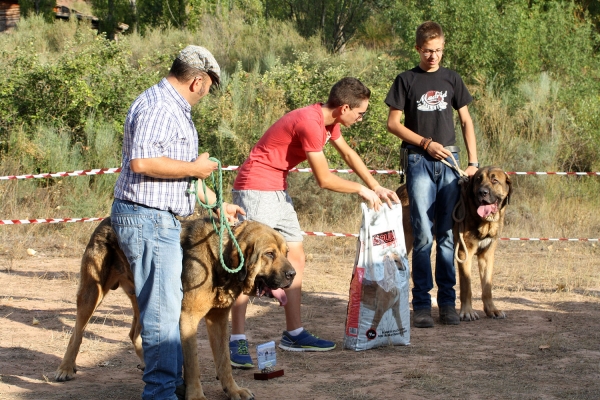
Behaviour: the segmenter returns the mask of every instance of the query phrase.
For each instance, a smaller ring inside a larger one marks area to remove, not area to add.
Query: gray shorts
[[[245,219],[257,221],[266,224],[281,233],[288,242],[303,242],[303,237],[296,212],[294,209],[292,200],[286,191],[232,190],[233,203],[241,207],[246,213]]]

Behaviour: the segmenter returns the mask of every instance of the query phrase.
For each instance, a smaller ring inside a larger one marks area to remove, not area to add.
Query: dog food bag
[[[378,213],[362,203],[362,222],[357,243],[357,251],[351,280],[344,341],[344,348],[358,351],[388,345],[410,345],[409,275],[409,268],[402,222],[402,208],[400,204],[396,204],[389,208],[386,203]]]

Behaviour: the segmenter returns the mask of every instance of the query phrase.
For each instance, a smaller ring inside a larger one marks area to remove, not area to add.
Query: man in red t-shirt
[[[368,106],[371,91],[356,78],[345,77],[333,86],[326,104],[318,103],[289,112],[272,125],[253,148],[237,174],[233,190],[233,202],[245,210],[246,218],[264,223],[279,231],[287,240],[289,249],[288,258],[296,270],[296,276],[290,288],[272,292],[285,308],[286,324],[279,347],[289,351],[327,351],[335,348],[335,343],[320,339],[302,328],[300,309],[302,280],[305,261],[302,232],[290,197],[287,191],[287,176],[290,169],[307,160],[320,187],[342,193],[356,193],[374,209],[379,210],[384,200],[391,206],[393,202],[400,202],[395,192],[381,186],[373,177],[358,155],[341,136],[340,125],[348,127],[362,119]],[[245,334],[245,315],[248,297],[242,294],[237,300],[232,310],[232,334],[230,340],[231,363],[234,367],[247,368],[253,367],[252,359],[248,351],[248,344]],[[366,185],[346,180],[330,172],[323,149],[329,140],[348,165],[363,181]]]

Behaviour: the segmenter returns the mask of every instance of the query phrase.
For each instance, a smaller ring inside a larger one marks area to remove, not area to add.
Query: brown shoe
[[[430,328],[434,326],[434,322],[431,316],[431,309],[427,308],[428,309],[423,309],[415,310],[413,314],[413,323],[414,327],[421,328]]]
[[[445,306],[441,306],[439,310],[440,323],[446,325],[460,325],[460,318],[455,308],[455,306],[451,305],[447,305]]]

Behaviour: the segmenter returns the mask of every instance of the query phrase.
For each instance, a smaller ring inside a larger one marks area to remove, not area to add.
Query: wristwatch
[[[469,161],[468,166],[473,166],[477,168],[479,168],[479,163],[477,162],[470,162]]]

